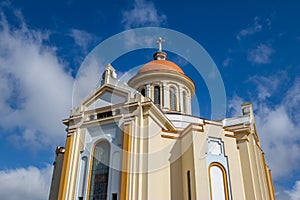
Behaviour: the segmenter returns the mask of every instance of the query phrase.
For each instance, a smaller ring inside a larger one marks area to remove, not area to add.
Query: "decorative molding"
[[[209,151],[209,144],[210,142],[214,142],[215,144],[219,146],[220,150],[219,154],[216,150],[215,152],[210,151],[211,152],[207,152],[206,158],[206,162],[208,171],[209,174],[210,172],[210,167],[216,165],[220,167],[221,166],[222,167],[221,169],[223,170],[224,182],[226,181],[227,182],[226,185],[227,190],[226,195],[226,200],[231,200],[232,198],[230,181],[227,157],[225,154],[224,143],[221,138],[209,137],[207,138],[208,148],[207,150]],[[210,192],[211,192],[211,183],[209,187]],[[212,194],[212,193],[209,194],[213,195]]]
[[[236,140],[237,136],[230,134],[225,134],[225,137],[228,137],[235,138]]]
[[[209,124],[218,126],[222,126],[222,123],[218,121],[214,121],[205,119],[203,120],[204,122],[204,124]]]
[[[162,138],[173,139],[178,139],[180,138],[172,135],[170,135],[162,134],[161,136]]]

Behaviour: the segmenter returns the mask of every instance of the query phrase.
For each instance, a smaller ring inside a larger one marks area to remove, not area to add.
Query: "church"
[[[154,60],[143,65],[136,74],[126,83],[118,80],[116,70],[108,63],[102,77],[101,84],[76,106],[71,111],[70,117],[62,121],[67,130],[65,147],[57,147],[49,198],[51,200],[147,200],[194,200],[198,199],[225,200],[274,200],[275,196],[271,172],[266,163],[257,132],[251,103],[245,103],[241,105],[242,115],[230,118],[210,120],[193,115],[191,101],[195,93],[195,84],[178,65],[167,59],[167,53],[162,50],[162,41],[161,37],[158,41],[159,47],[153,56]]]

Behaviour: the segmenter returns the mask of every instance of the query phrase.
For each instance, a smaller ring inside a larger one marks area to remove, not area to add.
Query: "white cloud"
[[[84,30],[75,29],[71,29],[71,31],[70,35],[74,40],[75,44],[82,48],[82,51],[83,49],[84,53],[87,53],[89,46],[99,39],[94,35],[89,33]]]
[[[241,106],[243,102],[244,104],[244,100],[240,97],[235,94],[234,94],[232,98],[228,102],[228,110],[231,116],[241,116],[242,112],[241,111]]]
[[[131,49],[132,48],[137,46],[143,46],[148,47],[153,45],[150,44],[155,44],[157,38],[153,37],[154,36],[150,37],[147,35],[141,35],[137,36],[135,32],[126,32],[125,35],[126,40],[124,42],[126,47]]]
[[[224,63],[222,63],[224,67],[230,66],[229,65],[232,60],[231,58],[227,58],[222,62]]]
[[[22,131],[21,134],[15,133],[10,136],[16,145],[29,146],[33,148],[56,143],[61,142],[65,135],[64,127],[60,121],[67,116],[71,107],[71,94],[73,83],[73,79],[70,74],[66,69],[63,62],[57,57],[54,50],[56,48],[44,44],[50,33],[37,30],[29,29],[20,12],[15,17],[19,20],[18,28],[10,26],[3,13],[1,13],[0,26],[0,108],[1,116],[0,127],[7,131],[17,129]]]
[[[48,199],[49,192],[50,188],[52,173],[53,168],[49,165],[42,169],[31,166],[27,168],[20,168],[12,170],[4,170],[0,171],[0,189],[1,199],[18,200],[22,199],[25,200],[41,200]]]
[[[275,195],[277,200],[291,200],[289,195],[288,194],[285,190],[278,186],[276,189]]]
[[[300,198],[300,181],[296,181],[294,186],[292,190],[286,190],[285,193],[289,195],[288,196],[290,197],[290,200],[299,200]]]
[[[254,23],[252,25],[248,25],[248,27],[244,29],[243,29],[238,33],[237,38],[239,40],[240,40],[244,37],[249,36],[247,35],[252,35],[256,33],[261,31],[263,27],[259,22],[259,18],[256,16],[254,19]],[[267,24],[270,25],[271,23],[270,19],[268,19]]]
[[[72,105],[73,107],[78,105],[82,100],[90,94],[92,90],[95,90],[97,86],[97,83],[99,83],[99,79],[101,79],[101,73],[103,73],[105,69],[105,65],[108,63],[103,63],[97,54],[90,54],[88,58],[89,59],[86,59],[84,63],[78,71],[76,77],[74,84],[72,96]]]
[[[284,99],[284,103],[286,106],[287,111],[289,114],[289,115],[293,121],[294,122],[300,122],[300,116],[299,109],[298,110],[294,108],[299,108],[300,108],[300,77],[297,78],[293,86],[288,90]]]
[[[127,11],[123,12],[122,24],[124,25],[125,29],[135,28],[143,26],[158,26],[162,25],[166,23],[166,16],[163,14],[159,13],[152,2],[149,2],[145,0],[135,0],[134,3],[133,8]]]
[[[252,82],[256,85],[257,89],[256,98],[257,96],[258,100],[263,101],[271,97],[271,94],[273,94],[277,92],[281,83],[283,80],[287,80],[288,78],[285,72],[281,71],[281,72],[275,74],[268,77],[257,76],[253,76],[248,79],[248,81]]]
[[[256,123],[262,146],[263,149],[266,153],[266,158],[269,165],[273,173],[273,176],[275,180],[282,178],[287,177],[298,169],[298,164],[300,161],[300,147],[296,140],[299,141],[300,137],[299,133],[300,125],[293,123],[286,109],[286,105],[282,104],[273,108],[268,107],[267,103],[260,103],[258,109],[256,116]]]
[[[265,21],[267,26],[270,30],[272,27],[272,22],[270,18],[266,18],[266,19]]]
[[[270,44],[259,44],[256,48],[252,49],[251,48],[248,52],[248,60],[253,63],[258,64],[266,64],[271,63],[271,57],[275,52],[275,51]]]

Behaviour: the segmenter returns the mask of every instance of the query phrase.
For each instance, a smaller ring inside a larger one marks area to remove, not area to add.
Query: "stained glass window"
[[[106,200],[107,198],[108,179],[109,175],[109,170],[110,150],[110,146],[109,142],[105,141],[101,141],[95,146],[94,153],[92,169],[91,183],[90,190],[90,200]]]

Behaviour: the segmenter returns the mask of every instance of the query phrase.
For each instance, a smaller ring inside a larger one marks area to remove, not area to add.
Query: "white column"
[[[192,105],[191,98],[190,94],[187,94],[186,102],[187,100],[186,105],[187,103],[186,108],[187,106],[186,110],[187,108],[187,114],[192,114],[192,110],[191,109]]]
[[[146,87],[146,97],[150,98],[150,84],[147,84]]]
[[[182,86],[179,86],[179,104],[180,106],[179,111],[182,112],[183,104],[183,90]]]
[[[162,91],[163,89],[163,96],[162,94],[163,100],[163,108],[167,108],[167,98],[168,100],[167,95],[167,85],[164,81],[163,83],[162,87],[163,85]]]

